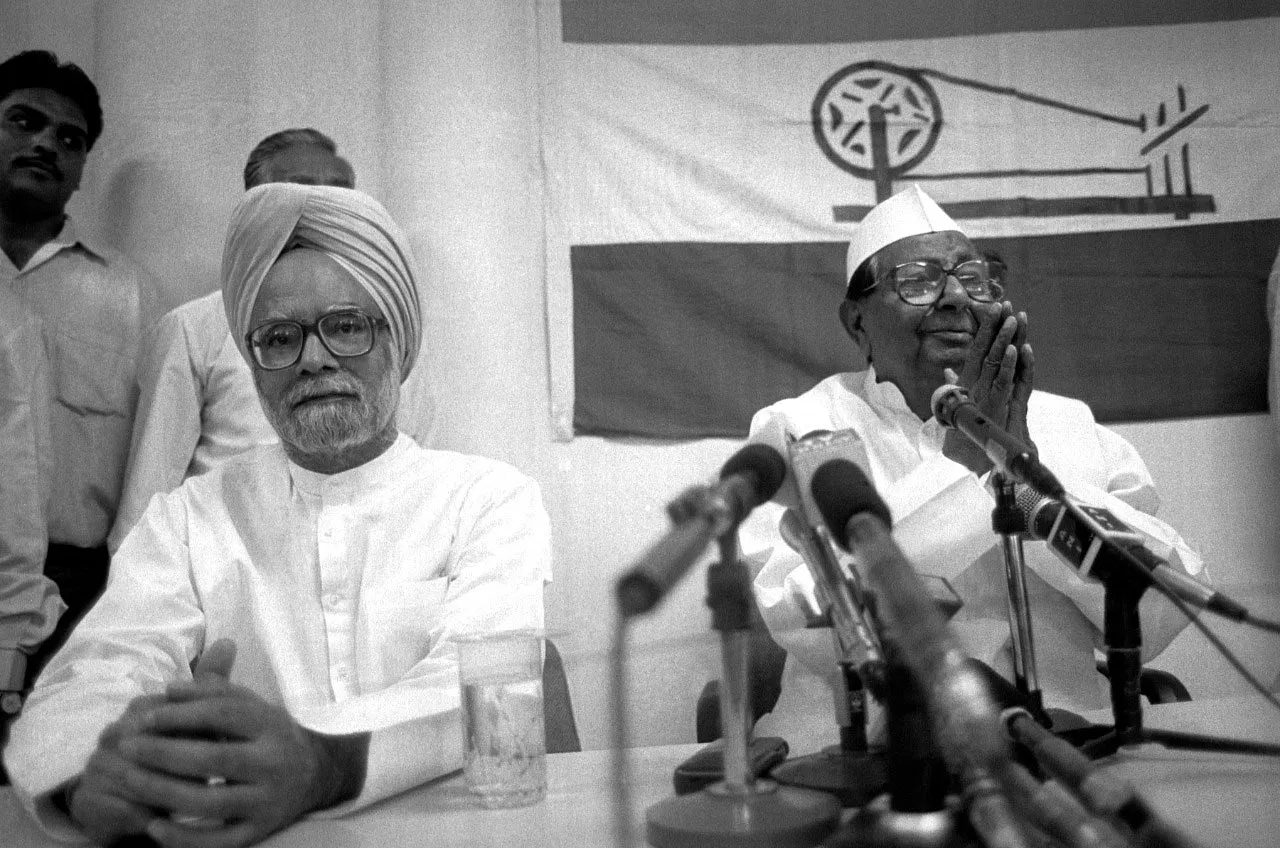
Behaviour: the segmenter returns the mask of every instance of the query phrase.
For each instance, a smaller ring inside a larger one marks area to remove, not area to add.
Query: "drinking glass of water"
[[[543,641],[540,631],[520,630],[458,636],[456,642],[458,647],[465,779],[469,789],[485,808],[519,807],[543,800],[546,789],[546,762],[542,683]]]

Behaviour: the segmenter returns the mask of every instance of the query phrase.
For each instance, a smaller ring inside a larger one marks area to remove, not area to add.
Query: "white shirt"
[[[69,823],[48,804],[48,793],[81,772],[101,731],[138,695],[161,692],[170,681],[191,679],[191,665],[206,644],[227,636],[238,644],[232,680],[285,707],[300,724],[325,735],[372,731],[366,780],[359,797],[324,814],[343,814],[462,766],[455,634],[471,631],[543,627],[543,585],[550,571],[550,527],[536,483],[501,462],[456,453],[424,450],[402,434],[391,448],[363,466],[328,477],[291,464],[277,445],[259,448],[156,499],[115,557],[106,592],[44,672],[14,729],[5,761],[19,797],[51,833],[66,836]]]
[[[0,616],[0,691],[22,690],[27,657],[50,634],[65,607],[54,583],[43,575],[47,539],[48,455],[48,376],[39,322],[8,289],[0,289],[0,392]]]
[[[771,445],[786,455],[787,435],[799,438],[815,430],[855,431],[867,453],[865,470],[891,510],[895,540],[919,571],[948,579],[964,603],[952,626],[973,655],[1008,674],[1011,666],[1004,564],[990,523],[994,499],[985,481],[942,454],[944,430],[934,418],[924,423],[910,410],[896,385],[876,381],[874,369],[829,377],[802,396],[773,404],[754,415],[749,440]],[[1074,496],[1111,510],[1117,517],[1153,538],[1151,548],[1191,574],[1205,578],[1202,560],[1170,527],[1152,517],[1159,503],[1151,477],[1132,445],[1096,423],[1085,403],[1042,392],[1033,392],[1028,407],[1028,428],[1042,460]],[[801,558],[779,539],[756,581],[757,597],[770,631],[789,654],[779,705],[756,726],[759,733],[834,741],[835,654],[829,630],[805,630],[804,603],[812,603],[813,582]],[[1025,545],[1037,667],[1047,706],[1083,710],[1106,706],[1104,679],[1096,670],[1093,649],[1101,644],[1103,587],[1083,580],[1037,541]],[[1140,608],[1145,658],[1160,652],[1187,622],[1155,591],[1146,592]],[[795,483],[789,476],[777,499],[786,506],[795,504]]]
[[[137,398],[136,377],[142,337],[155,323],[158,286],[152,277],[133,262],[78,235],[69,217],[59,235],[42,246],[20,270],[0,250],[0,283],[8,286],[41,321],[54,399],[50,412],[52,489],[49,506],[49,541],[85,547],[104,545],[119,502]]]
[[[238,349],[227,322],[221,290],[181,304],[160,319],[138,373],[139,398],[120,507],[108,539],[109,550],[116,551],[156,494],[170,492],[188,477],[204,473],[251,448],[279,442],[262,409],[250,368]],[[423,444],[428,444],[429,426],[419,425],[426,393],[421,389],[424,361],[420,361],[402,386],[398,414],[399,428]],[[435,421],[427,414],[428,425]]]
[[[1280,297],[1276,296],[1280,288],[1280,251],[1278,251],[1268,278],[1268,286],[1266,296],[1267,319],[1270,332],[1270,352],[1268,378],[1268,395],[1269,407],[1276,429],[1277,439],[1280,440]]]

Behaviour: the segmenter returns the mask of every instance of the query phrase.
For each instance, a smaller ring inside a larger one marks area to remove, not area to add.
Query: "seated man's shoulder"
[[[868,402],[861,392],[866,372],[842,372],[824,379],[800,395],[778,401],[758,411],[753,418],[751,429],[753,435],[771,423],[781,423],[784,430],[796,437],[816,429],[844,429],[851,425],[845,419],[867,406]]]
[[[226,320],[222,290],[214,290],[213,292],[188,300],[170,310],[164,317],[166,322],[185,326],[205,328],[211,321],[225,330]]]
[[[1053,427],[1057,426],[1092,425],[1096,423],[1091,408],[1083,401],[1069,397],[1035,389],[1031,394],[1028,404],[1028,423],[1034,429],[1036,425]]]
[[[449,450],[424,448],[412,443],[407,469],[416,476],[426,475],[451,487],[461,487],[479,484],[495,488],[517,488],[527,486],[538,487],[532,478],[505,461],[478,455]]]

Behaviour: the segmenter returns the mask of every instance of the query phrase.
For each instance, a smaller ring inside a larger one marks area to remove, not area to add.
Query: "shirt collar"
[[[888,381],[878,381],[873,366],[869,365],[864,373],[862,389],[865,397],[873,409],[889,410],[898,422],[903,431],[911,433],[923,444],[940,446],[946,431],[934,416],[922,422],[910,408],[897,385]]]
[[[392,477],[395,469],[402,465],[402,461],[413,444],[412,439],[400,432],[394,443],[381,454],[368,462],[354,468],[334,474],[323,474],[306,469],[289,459],[288,464],[290,476],[295,486],[304,493],[319,497],[329,498],[346,494],[353,494],[385,482]]]
[[[873,365],[868,365],[864,375],[863,391],[869,402],[876,406],[891,408],[895,412],[905,412],[914,416],[906,402],[904,396],[896,384],[888,381],[879,381]]]
[[[23,268],[16,269],[16,273],[27,273],[44,264],[64,250],[81,249],[102,261],[106,262],[106,256],[103,249],[80,233],[71,216],[67,215],[64,219],[63,226],[55,236],[41,246],[31,257]]]
[[[60,233],[50,242],[58,244],[62,248],[68,248],[78,246],[100,259],[105,259],[105,251],[96,239],[87,236],[82,233],[71,216],[67,215]]]

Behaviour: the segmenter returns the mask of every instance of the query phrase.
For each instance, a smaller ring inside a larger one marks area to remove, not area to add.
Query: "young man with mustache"
[[[68,608],[55,631],[27,666],[29,681],[101,591],[109,568],[106,542],[119,502],[137,398],[136,377],[142,338],[154,321],[157,283],[136,264],[78,231],[65,209],[79,186],[86,160],[104,127],[97,89],[80,68],[44,51],[27,51],[0,63],[0,280],[41,322],[51,388],[48,471],[52,482],[48,506],[48,548],[43,572],[56,583]]]

